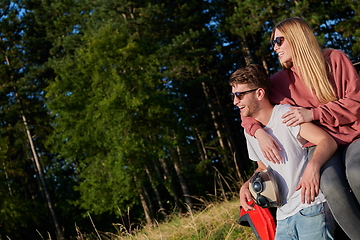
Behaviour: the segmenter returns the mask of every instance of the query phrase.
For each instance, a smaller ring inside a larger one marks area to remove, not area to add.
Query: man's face
[[[259,107],[259,104],[257,98],[256,99],[257,88],[252,88],[246,84],[236,84],[235,87],[232,87],[232,94],[233,92],[235,95],[233,100],[233,104],[238,107],[239,107],[241,116],[244,117],[255,117],[254,114],[258,111]],[[240,93],[241,94],[236,94],[234,93]],[[248,91],[250,90],[255,90],[253,91]]]

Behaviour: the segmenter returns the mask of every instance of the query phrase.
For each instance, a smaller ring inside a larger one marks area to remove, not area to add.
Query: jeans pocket
[[[322,203],[320,204],[314,205],[303,209],[299,211],[299,214],[304,217],[314,217],[320,215],[324,213],[324,208]]]

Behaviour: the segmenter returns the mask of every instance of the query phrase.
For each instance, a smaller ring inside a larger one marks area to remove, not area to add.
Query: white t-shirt
[[[247,146],[250,159],[256,161],[262,161],[266,167],[271,166],[277,178],[281,199],[282,198],[283,205],[277,209],[277,219],[282,220],[295,214],[302,209],[325,201],[323,194],[321,192],[310,205],[306,203],[304,204],[301,203],[301,190],[295,191],[307,164],[307,150],[301,146],[307,142],[299,136],[300,126],[292,127],[288,127],[282,123],[282,115],[289,110],[290,105],[275,105],[270,119],[264,130],[274,138],[280,145],[282,150],[280,154],[283,160],[280,164],[275,164],[265,159],[259,146],[257,139],[247,134],[245,134],[247,141]]]

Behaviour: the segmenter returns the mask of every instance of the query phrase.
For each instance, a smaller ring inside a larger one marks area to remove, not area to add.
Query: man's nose
[[[233,104],[236,105],[240,102],[240,99],[235,95],[234,94]]]

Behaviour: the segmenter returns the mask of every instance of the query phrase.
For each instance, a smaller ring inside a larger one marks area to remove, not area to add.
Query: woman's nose
[[[278,44],[276,42],[273,48],[275,52],[276,51],[280,48]]]

